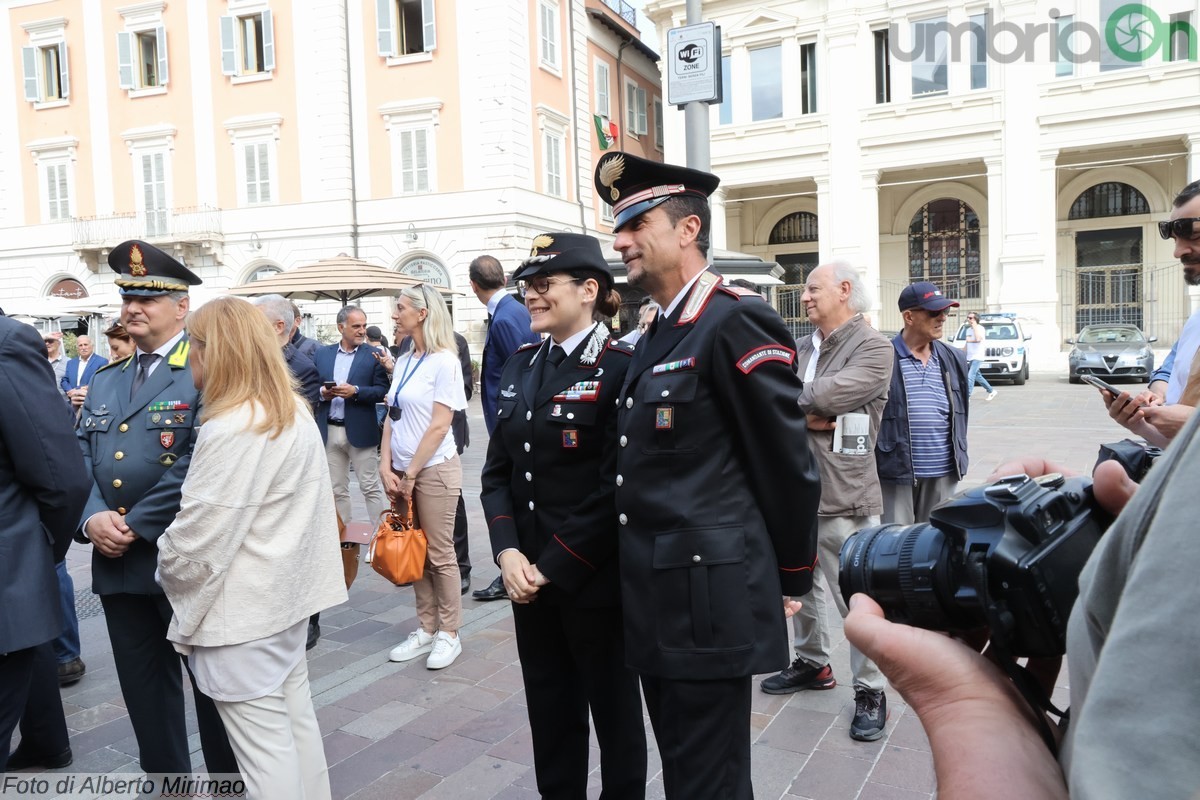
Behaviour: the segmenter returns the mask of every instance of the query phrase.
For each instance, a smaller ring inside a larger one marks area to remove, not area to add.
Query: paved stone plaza
[[[309,654],[310,675],[335,798],[442,798],[468,800],[536,798],[529,732],[509,603],[480,603],[464,598],[464,656],[443,671],[427,671],[421,659],[403,665],[387,662],[387,652],[416,627],[411,589],[394,589],[365,566],[352,590],[349,602],[322,615],[323,638]],[[931,760],[921,724],[894,693],[889,694],[890,720],[885,738],[873,743],[855,743],[846,734],[854,697],[849,681],[848,648],[838,627],[834,671],[844,683],[833,690],[774,696],[753,691],[754,786],[757,798],[885,799],[930,798],[935,789]],[[998,386],[999,396],[989,404],[977,390],[970,423],[971,483],[978,483],[1004,458],[1025,454],[1053,458],[1079,471],[1089,469],[1100,443],[1122,438],[1123,431],[1108,420],[1095,389],[1067,384],[1064,372],[1035,376],[1025,387]],[[67,560],[78,591],[86,677],[63,693],[75,762],[67,771],[137,773],[136,746],[119,690],[101,608],[90,593],[90,548],[74,544]],[[485,453],[484,428],[476,398],[471,410],[475,442],[464,458],[464,485],[470,517],[474,588],[482,588],[496,575],[477,498],[480,467]],[[651,749],[649,798],[664,796],[658,763],[647,721]],[[190,711],[194,768],[202,766],[193,715]],[[356,516],[366,518],[361,495],[355,495]],[[599,796],[598,771],[593,773],[591,797]]]

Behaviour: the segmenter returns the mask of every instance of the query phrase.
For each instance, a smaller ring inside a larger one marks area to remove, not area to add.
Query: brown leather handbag
[[[406,510],[397,509],[395,502],[391,509],[383,513],[367,552],[366,560],[378,574],[397,585],[407,584],[418,580],[423,576],[427,550],[427,541],[423,531],[418,525],[411,497],[407,502]]]

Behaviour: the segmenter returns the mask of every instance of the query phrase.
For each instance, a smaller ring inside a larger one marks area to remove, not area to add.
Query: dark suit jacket
[[[460,364],[464,378],[464,388],[466,400],[470,400],[473,394],[473,382],[469,346],[464,336],[456,331],[454,336],[458,349]],[[470,438],[466,410],[453,412],[452,428],[457,450],[460,455],[470,443]]]
[[[314,359],[315,351],[322,346],[318,341],[304,336],[297,327],[293,334],[289,343],[299,351],[310,359]]]
[[[620,605],[617,563],[617,530],[614,498],[617,449],[615,401],[633,353],[627,345],[604,341],[594,365],[580,363],[589,339],[545,377],[545,344],[523,348],[509,360],[502,374],[504,389],[499,399],[497,426],[490,440],[481,480],[481,500],[488,523],[494,558],[504,549],[517,548],[552,581],[538,593],[543,602],[570,602],[586,608]],[[567,400],[566,390],[582,382],[599,382],[594,396]]]
[[[795,371],[795,342],[777,313],[756,294],[724,285],[714,272],[704,273],[667,320],[660,315],[654,328],[638,343],[619,398],[616,507],[620,529],[620,565],[624,608],[637,611],[625,615],[626,659],[634,670],[668,679],[717,680],[776,671],[788,664],[790,651],[780,595],[800,596],[810,591],[816,555],[816,519],[820,494],[819,467],[809,451],[806,417],[796,404],[802,385]]]
[[[539,342],[540,337],[530,330],[531,321],[529,312],[522,303],[507,293],[498,304],[489,326],[482,355],[481,370],[481,400],[486,427],[490,436],[495,427],[496,421],[497,396],[501,388],[500,381],[503,368],[508,359],[521,345]]]
[[[157,541],[178,512],[182,487],[198,430],[200,396],[194,385],[189,361],[190,343],[186,333],[130,399],[137,364],[133,356],[100,369],[95,375],[79,419],[78,437],[93,483],[79,526],[99,511],[114,510],[125,515],[125,521],[138,537],[122,557],[109,558],[93,550],[92,568],[93,590],[98,594],[163,594],[153,577],[157,564]],[[86,541],[80,529],[76,538]]]
[[[68,360],[65,373],[60,383],[60,388],[65,392],[79,387],[88,385],[96,371],[108,364],[108,360],[97,355],[93,354],[86,364],[82,378],[79,382],[74,381],[78,373],[79,359],[75,358]]]
[[[60,633],[63,625],[55,565],[65,554],[87,494],[87,472],[73,437],[70,418],[62,414],[62,401],[54,387],[53,370],[41,351],[44,347],[35,328],[0,316],[0,423],[0,653],[14,652],[48,642]]]
[[[358,387],[358,395],[345,401],[345,425],[348,442],[355,447],[379,447],[381,439],[381,434],[375,411],[375,404],[383,400],[389,388],[388,374],[373,356],[374,348],[364,343],[357,348],[346,382]],[[322,382],[333,380],[335,359],[339,343],[318,348],[313,359]],[[321,400],[318,405],[316,418],[323,440],[327,440],[330,401]]]
[[[315,413],[320,400],[321,379],[313,361],[289,343],[282,348],[285,360],[292,374],[300,384],[301,393],[308,402]]]

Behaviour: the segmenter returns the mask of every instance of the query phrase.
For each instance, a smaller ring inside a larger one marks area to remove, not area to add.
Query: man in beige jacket
[[[819,558],[811,592],[800,599],[803,608],[794,616],[796,660],[787,668],[761,682],[764,693],[785,694],[807,689],[830,689],[837,685],[829,664],[831,645],[826,611],[831,594],[841,615],[849,613],[838,587],[838,554],[846,538],[860,528],[879,524],[882,500],[874,453],[881,415],[886,402],[894,360],[891,344],[868,324],[861,313],[869,307],[868,294],[857,269],[841,261],[818,266],[810,275],[802,298],[809,320],[817,327],[812,336],[798,341],[797,366],[804,384],[798,403],[808,416],[809,442],[820,468],[822,489],[818,521]],[[868,742],[882,736],[887,717],[883,677],[874,663],[852,648],[851,657],[856,703],[850,736]]]

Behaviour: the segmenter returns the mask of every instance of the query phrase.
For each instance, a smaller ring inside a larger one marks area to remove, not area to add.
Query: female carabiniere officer
[[[618,311],[620,300],[596,238],[557,232],[535,237],[531,256],[512,276],[521,285],[535,332],[550,334],[544,342],[520,349],[506,362],[499,385],[497,426],[490,440],[483,476],[481,497],[495,555],[511,600],[532,733],[538,789],[544,799],[586,798],[590,709],[601,753],[602,798],[644,798],[647,752],[636,676],[625,667],[617,561],[615,494],[616,399],[630,361],[630,348],[613,340],[602,321]]]

